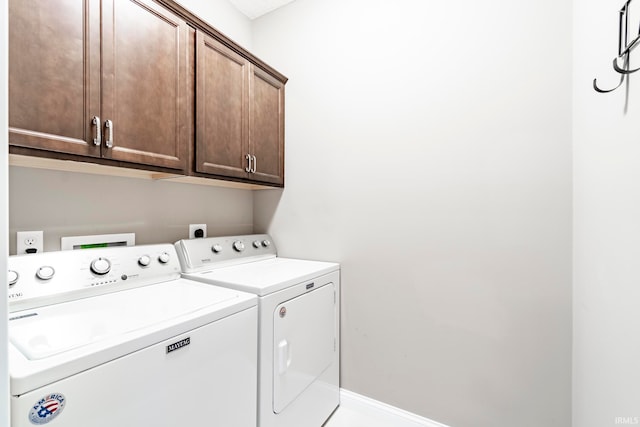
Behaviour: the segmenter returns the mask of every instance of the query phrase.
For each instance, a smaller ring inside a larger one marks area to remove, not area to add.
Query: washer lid
[[[184,274],[184,277],[217,285],[252,293],[263,296],[315,278],[339,269],[339,264],[333,263],[276,257],[270,259],[241,264],[198,273]]]
[[[111,360],[251,307],[257,305],[257,298],[253,295],[181,279],[158,284],[12,313],[9,320],[9,339],[11,346],[10,367],[12,394],[21,393]]]

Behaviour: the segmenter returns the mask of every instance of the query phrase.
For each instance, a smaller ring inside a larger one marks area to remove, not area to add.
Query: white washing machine
[[[53,252],[9,257],[9,356],[12,427],[23,427],[46,424],[63,427],[155,427],[200,426],[256,427],[257,299],[255,295],[234,290],[206,285],[181,278],[180,267],[173,244]]]
[[[258,427],[321,427],[339,405],[339,313],[340,281],[339,264],[278,257],[275,246],[268,235],[248,235],[178,241],[176,246],[183,270],[183,277],[207,283],[256,294],[259,298],[259,326]]]

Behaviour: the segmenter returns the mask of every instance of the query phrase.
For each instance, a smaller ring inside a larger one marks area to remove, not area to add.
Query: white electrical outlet
[[[43,252],[43,231],[25,231],[21,232],[17,232],[17,253],[18,255],[35,253],[39,253]]]
[[[197,238],[206,238],[207,236],[207,225],[205,224],[190,224],[189,227],[189,237],[190,239]],[[200,230],[201,232],[202,235],[200,235]]]

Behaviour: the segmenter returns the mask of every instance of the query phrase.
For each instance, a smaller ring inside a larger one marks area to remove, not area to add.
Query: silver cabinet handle
[[[100,127],[101,125],[101,121],[99,116],[94,116],[92,120],[92,123],[95,127],[95,138],[93,138],[93,143],[96,147],[101,145],[101,131]]]
[[[245,158],[248,162],[248,166],[245,169],[246,172],[249,173],[250,173],[252,169],[251,170],[252,164],[252,159],[251,155],[247,154],[246,153]]]
[[[252,173],[256,173],[257,163],[257,159],[255,155],[252,156],[253,160],[253,167],[251,171]]]
[[[113,122],[110,120],[106,120],[105,123],[106,131],[105,144],[107,148],[112,148],[114,143],[113,136]]]

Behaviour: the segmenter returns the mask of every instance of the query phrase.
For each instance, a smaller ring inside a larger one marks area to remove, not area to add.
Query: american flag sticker
[[[39,425],[47,424],[54,419],[61,413],[65,406],[66,402],[65,396],[60,393],[53,393],[44,397],[32,406],[29,412],[29,419],[32,424]]]

